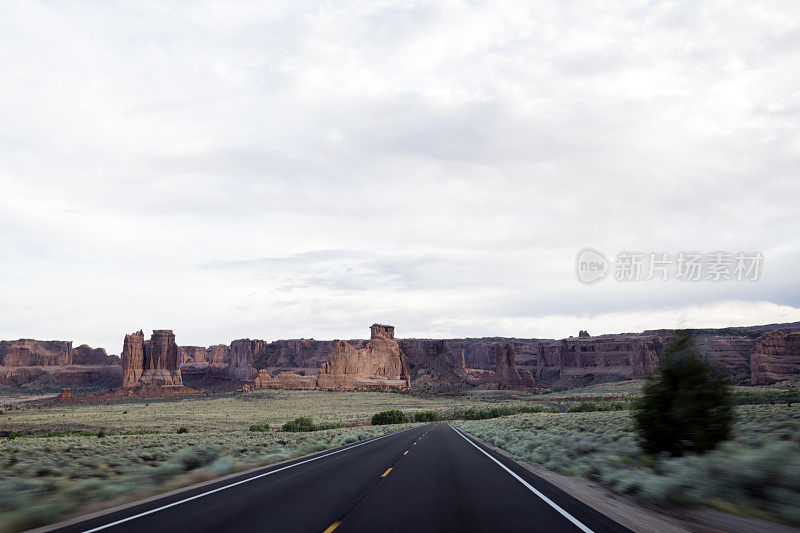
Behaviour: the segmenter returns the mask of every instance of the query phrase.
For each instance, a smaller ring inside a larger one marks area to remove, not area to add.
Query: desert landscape
[[[369,340],[321,341],[310,339],[268,341],[243,339],[209,347],[179,346],[172,330],[155,330],[147,341],[142,331],[123,336],[121,357],[84,346],[73,350],[71,341],[1,341],[0,350],[3,372],[0,426],[0,495],[0,521],[8,531],[19,531],[257,467],[435,422],[449,423],[516,460],[551,473],[600,484],[608,495],[630,502],[651,520],[668,518],[685,506],[701,510],[684,515],[678,523],[689,529],[713,522],[720,515],[731,516],[741,530],[760,524],[798,524],[796,460],[800,449],[800,329],[796,323],[695,331],[698,349],[706,360],[724,369],[733,386],[736,422],[730,443],[710,453],[673,459],[650,455],[640,448],[631,415],[647,375],[655,371],[674,332],[668,330],[592,337],[582,330],[578,336],[560,340],[500,338],[470,339],[396,339],[394,326],[372,324]],[[403,413],[397,424],[374,424],[374,414],[387,411]],[[589,489],[571,487],[580,496]]]
[[[800,533],[800,97],[800,3],[783,0],[561,2],[549,0],[214,1],[8,0],[0,9],[0,533],[487,533]]]

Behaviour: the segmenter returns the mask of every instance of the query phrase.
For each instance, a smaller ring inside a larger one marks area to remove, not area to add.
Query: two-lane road
[[[60,532],[94,531],[155,533],[248,531],[315,532],[459,531],[585,531],[606,532],[627,530],[511,461],[479,445],[448,424],[432,424],[414,428],[341,448],[323,452],[154,500],[59,528]]]

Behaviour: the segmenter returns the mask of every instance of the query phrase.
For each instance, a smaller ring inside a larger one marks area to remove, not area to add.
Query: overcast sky
[[[139,329],[174,328],[179,344],[211,345],[239,338],[364,338],[371,322],[394,323],[399,337],[509,336],[558,338],[587,329],[593,334],[664,327],[741,325],[800,320],[800,5],[796,1],[752,2],[297,2],[37,2],[26,0],[0,6],[0,338],[67,339],[120,352],[123,334]],[[603,281],[587,287],[575,278],[575,254],[590,246],[613,258],[618,252],[759,251],[764,255],[760,280],[747,282]]]

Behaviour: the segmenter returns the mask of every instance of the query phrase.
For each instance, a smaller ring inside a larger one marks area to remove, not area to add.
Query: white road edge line
[[[106,524],[97,527],[89,530],[86,530],[82,533],[91,533],[111,527],[151,514],[215,493],[242,484],[291,468],[349,450],[362,445],[368,444],[399,433],[407,430],[402,430],[399,432],[394,432],[325,454],[308,459],[279,468],[227,485],[159,507]]]
[[[511,470],[478,446],[453,426],[449,425],[453,430],[470,444],[493,461],[545,502],[585,533],[595,533],[590,529],[539,491]]]

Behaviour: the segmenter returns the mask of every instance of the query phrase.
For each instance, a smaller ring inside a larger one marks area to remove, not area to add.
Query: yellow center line
[[[390,466],[381,476],[382,477],[386,477],[392,469]]]
[[[405,454],[409,453],[408,450],[406,450],[403,455],[407,455]]]
[[[333,523],[326,529],[325,529],[323,533],[330,533],[334,531],[341,523],[341,521],[337,521]]]
[[[416,445],[417,443],[418,442],[414,442],[413,445]]]

